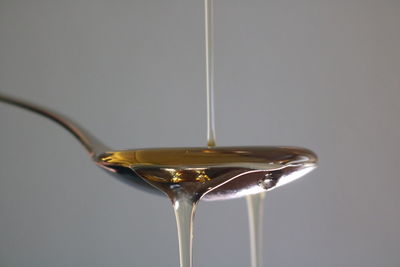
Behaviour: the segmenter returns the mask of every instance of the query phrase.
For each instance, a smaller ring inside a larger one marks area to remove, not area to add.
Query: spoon
[[[136,188],[157,194],[161,191],[172,197],[169,192],[178,186],[185,191],[193,191],[193,187],[204,200],[219,200],[236,198],[267,191],[292,181],[311,171],[316,167],[317,157],[313,152],[307,149],[296,147],[277,146],[273,147],[214,147],[142,149],[132,150],[112,150],[83,128],[65,116],[46,108],[12,97],[0,93],[0,101],[9,104],[25,109],[43,116],[57,123],[73,135],[87,151],[95,163],[110,174]]]

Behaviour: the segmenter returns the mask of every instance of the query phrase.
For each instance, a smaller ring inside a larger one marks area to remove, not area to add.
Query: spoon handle
[[[2,102],[19,107],[38,114],[43,116],[51,120],[60,125],[74,136],[85,148],[93,158],[102,153],[109,150],[105,145],[87,131],[77,124],[66,117],[55,112],[49,109],[12,97],[0,93],[0,102]]]

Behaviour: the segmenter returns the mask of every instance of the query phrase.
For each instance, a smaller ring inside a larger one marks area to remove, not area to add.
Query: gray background
[[[229,0],[217,0],[215,4],[216,104],[217,145],[297,145],[314,149],[320,157],[320,167],[305,178],[270,193],[266,198],[264,266],[347,266],[394,267],[400,264],[399,164],[400,108],[400,0]],[[0,0],[0,91],[56,109],[81,123],[112,147],[126,148],[205,145],[206,120],[203,45],[203,2],[198,0]],[[95,266],[178,266],[177,241],[173,211],[166,199],[141,192],[115,180],[94,165],[81,147],[68,133],[45,119],[0,103],[0,267]],[[224,202],[200,203],[195,224],[195,266],[249,266],[246,208],[244,199]]]

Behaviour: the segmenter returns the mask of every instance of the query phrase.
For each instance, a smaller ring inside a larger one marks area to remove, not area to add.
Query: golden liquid
[[[276,186],[281,182],[306,168],[310,170],[315,167],[316,157],[314,153],[306,149],[293,147],[206,147],[204,148],[171,148],[113,151],[102,154],[98,159],[100,164],[109,168],[127,168],[132,170],[143,179],[159,189],[159,185],[167,186],[180,185],[194,185],[219,188],[209,192],[208,200],[233,198],[243,196],[247,194],[261,192]]]

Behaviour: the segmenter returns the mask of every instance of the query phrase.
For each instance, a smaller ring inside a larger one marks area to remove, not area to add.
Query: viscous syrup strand
[[[262,255],[263,257],[262,248],[263,238],[262,234],[263,226],[263,210],[264,206],[265,192],[257,194],[251,195],[246,196],[247,207],[248,211],[249,224],[250,242],[251,263],[251,267],[259,267],[263,266],[262,261]]]
[[[214,97],[214,61],[213,38],[213,0],[205,0],[205,37],[205,44],[206,66],[206,83],[207,105],[207,140],[208,146],[215,146],[215,135]]]
[[[196,203],[190,198],[184,196],[180,196],[173,203],[177,225],[179,243],[180,265],[181,267],[192,266],[192,250],[193,228],[193,221],[196,207],[197,203]]]

